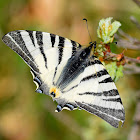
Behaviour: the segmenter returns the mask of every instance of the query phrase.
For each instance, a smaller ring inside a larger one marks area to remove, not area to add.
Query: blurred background
[[[126,114],[126,120],[123,127],[118,129],[114,128],[98,117],[90,114],[84,111],[75,110],[75,111],[69,111],[65,110],[59,113],[55,113],[56,105],[50,97],[35,92],[36,87],[31,76],[29,67],[24,63],[22,59],[4,44],[0,40],[0,140],[78,140],[140,140],[140,131],[136,131],[135,125],[139,123],[135,121],[136,109],[137,108],[140,90],[140,78],[139,71],[136,73],[124,75],[116,84],[123,102]],[[85,22],[81,19],[87,18],[90,32],[93,40],[97,40],[97,33],[98,24],[100,19],[110,17],[121,22],[121,30],[134,38],[140,39],[140,31],[136,25],[129,19],[132,15],[140,22],[140,9],[137,0],[0,0],[0,38],[5,34],[10,31],[22,29],[44,31],[56,34],[76,41],[83,45],[87,45],[90,41]],[[133,50],[134,48],[126,50],[124,55],[135,58],[140,56],[140,51]],[[114,53],[120,53],[123,49],[114,47],[113,49]],[[137,117],[140,117],[139,112],[137,112]]]

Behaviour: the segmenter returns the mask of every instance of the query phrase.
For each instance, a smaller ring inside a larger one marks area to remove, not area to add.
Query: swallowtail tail
[[[59,112],[64,109],[73,110],[79,108],[87,111],[98,116],[103,119],[114,127],[118,127],[120,120],[123,124],[125,119],[125,114],[121,99],[119,95],[118,91],[113,81],[105,68],[101,62],[94,56],[93,51],[94,43],[92,43],[87,47],[82,47],[79,43],[57,35],[45,32],[24,30],[16,30],[8,33],[2,38],[3,42],[19,55],[27,64],[31,68],[31,72],[33,76],[33,80],[37,86],[36,92],[43,93],[52,97],[58,104],[55,112]]]

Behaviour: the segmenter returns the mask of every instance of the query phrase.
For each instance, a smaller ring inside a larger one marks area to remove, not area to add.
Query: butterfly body
[[[2,38],[3,42],[18,54],[27,64],[31,68],[31,72],[33,76],[33,80],[37,86],[36,92],[43,93],[52,97],[52,99],[58,103],[56,110],[56,112],[60,112],[64,109],[73,110],[78,108],[83,109],[89,112],[98,116],[106,121],[114,127],[118,127],[120,121],[124,122],[125,118],[125,114],[123,106],[117,89],[113,81],[103,65],[94,55],[93,51],[97,42],[90,43],[89,47],[84,47],[76,42],[60,36],[44,32],[23,30],[19,30],[17,31],[13,31],[7,34]]]

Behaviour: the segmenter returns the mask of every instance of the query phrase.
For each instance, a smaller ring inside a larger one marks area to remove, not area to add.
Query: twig
[[[130,74],[128,75],[133,74],[139,74],[140,72],[140,67],[135,64],[127,64],[125,65],[124,66],[125,70],[124,73],[126,74]]]
[[[136,63],[140,64],[140,60],[138,60],[138,59],[125,56],[124,55],[124,59],[126,60],[126,63]],[[111,52],[107,52],[106,55],[107,58],[112,58],[116,57],[116,59],[119,54],[116,54]]]
[[[135,50],[140,50],[140,41],[137,39],[132,37],[125,33],[121,30],[119,30],[119,35],[115,34],[115,38],[119,41],[117,41],[117,46],[119,47]]]
[[[138,0],[132,0],[137,4],[140,8],[140,1]]]
[[[124,57],[127,62],[127,63],[132,62],[140,64],[140,60],[133,58],[125,56]]]
[[[134,16],[130,16],[130,20],[136,25],[138,29],[140,29],[140,25],[136,18]]]
[[[124,56],[124,54],[114,54],[116,53],[107,52],[105,56],[105,59],[103,60],[108,60],[109,58],[109,60],[116,57],[117,60],[118,56],[121,55],[123,56],[123,58],[120,57],[118,58],[122,58],[121,59],[117,61],[121,61],[125,60],[124,63],[125,61],[124,65],[125,63],[124,68],[125,71],[123,72],[126,74],[136,74],[140,73],[140,67],[135,64],[140,64],[140,60],[133,58],[129,58],[131,57]]]

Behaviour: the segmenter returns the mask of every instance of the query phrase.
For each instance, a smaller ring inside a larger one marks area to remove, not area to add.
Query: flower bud
[[[97,31],[97,33],[98,37],[102,39],[103,43],[107,44],[108,43],[112,43],[114,39],[114,35],[117,31],[121,25],[121,23],[117,21],[115,21],[112,23],[111,24],[111,20],[114,18],[110,17],[109,18],[103,19],[100,20],[99,25]]]

